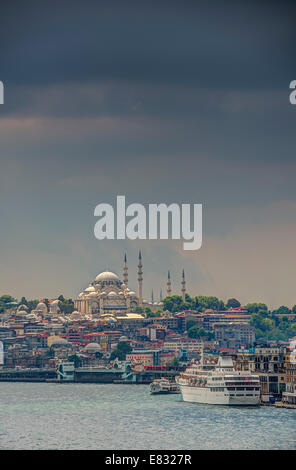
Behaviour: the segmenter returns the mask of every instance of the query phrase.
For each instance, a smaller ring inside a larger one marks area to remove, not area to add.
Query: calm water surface
[[[296,410],[278,409],[271,407],[241,408],[183,403],[180,395],[150,396],[148,385],[63,384],[0,383],[0,449],[166,449],[296,449]]]

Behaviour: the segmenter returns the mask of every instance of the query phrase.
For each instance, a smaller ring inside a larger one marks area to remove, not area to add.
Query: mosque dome
[[[98,343],[90,343],[85,346],[84,351],[93,353],[100,352],[102,348],[101,347]]]
[[[20,304],[17,310],[20,311],[28,310],[28,307],[26,305],[22,304],[21,306]]]
[[[108,297],[113,297],[117,296],[116,292],[112,291],[111,290],[108,294]]]
[[[71,342],[70,344],[66,339],[62,338],[58,337],[60,338],[55,339],[51,344],[51,346],[71,346]]]
[[[33,320],[37,320],[38,319],[37,315],[36,315],[32,313],[28,314],[26,318],[29,319]]]
[[[47,310],[47,307],[45,303],[43,302],[39,302],[36,308],[36,310]]]
[[[80,312],[78,311],[73,311],[70,316],[70,318],[74,320],[77,319],[81,319],[82,317]]]
[[[129,291],[128,295],[132,297],[136,296],[136,293],[133,291]]]
[[[91,293],[87,294],[87,298],[95,298],[93,299],[97,298],[97,294],[94,292],[89,292]]]
[[[106,272],[103,272],[98,275],[97,276],[95,280],[99,282],[104,281],[119,281],[119,277],[114,273],[108,271],[104,271]]]
[[[60,301],[57,299],[55,300],[52,302],[51,301],[51,305],[57,305],[58,306]]]
[[[28,312],[24,310],[19,310],[15,313],[20,316],[24,316],[28,315]]]
[[[84,294],[82,292],[78,295],[78,299],[79,298],[83,297]]]
[[[87,293],[95,292],[95,288],[94,287],[90,285],[90,286],[87,287],[84,292]]]

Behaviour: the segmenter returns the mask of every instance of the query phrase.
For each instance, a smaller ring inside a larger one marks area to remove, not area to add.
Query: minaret
[[[185,283],[185,275],[184,270],[183,268],[182,275],[182,283],[181,281],[182,289],[181,287],[182,297],[183,301],[185,301],[186,286]]]
[[[162,296],[163,298],[162,293],[162,289],[160,289],[160,302],[162,302]]]
[[[123,276],[123,282],[126,286],[127,288],[128,284],[128,275],[127,258],[125,253],[124,257],[124,261]]]
[[[170,296],[171,294],[171,282],[170,275],[170,271],[168,271],[167,287],[167,296]]]
[[[141,306],[143,305],[142,294],[142,283],[143,279],[142,262],[141,251],[139,251],[138,266],[138,292],[139,306]]]
[[[153,290],[152,288],[151,298],[152,306],[154,303],[154,295]]]

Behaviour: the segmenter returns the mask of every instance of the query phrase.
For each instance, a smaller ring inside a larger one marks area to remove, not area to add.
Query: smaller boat
[[[153,394],[168,394],[172,393],[172,394],[176,393],[180,393],[179,385],[177,383],[164,378],[160,378],[162,379],[155,379],[150,385],[150,393]]]

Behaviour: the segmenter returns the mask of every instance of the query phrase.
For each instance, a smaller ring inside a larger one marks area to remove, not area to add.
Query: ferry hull
[[[180,385],[183,401],[188,402],[221,405],[244,406],[255,406],[259,405],[259,395],[250,397],[246,396],[231,396],[227,393],[223,392],[211,392],[208,388],[204,387],[196,387],[184,385]]]

